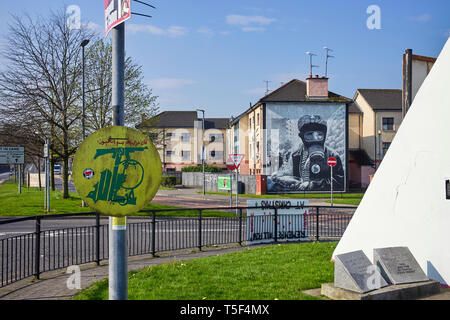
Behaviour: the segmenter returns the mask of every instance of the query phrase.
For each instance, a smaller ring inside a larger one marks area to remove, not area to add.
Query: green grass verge
[[[18,184],[11,181],[7,181],[0,186],[0,216],[28,216],[54,214],[88,212],[93,212],[92,208],[81,207],[81,198],[75,193],[69,193],[69,199],[62,199],[62,191],[51,191],[50,204],[51,210],[48,214],[44,209],[44,191],[37,188],[32,188],[22,187],[22,193],[18,194]],[[155,204],[151,203],[144,208],[150,210],[181,209],[174,212],[157,212],[158,216],[180,216],[184,217],[191,216],[198,216],[198,211],[191,211],[184,208],[159,204]],[[235,217],[235,213],[230,213],[219,211],[204,211],[202,216],[209,217],[213,216],[218,217]],[[151,215],[151,213],[144,212],[140,212],[132,216],[142,216]]]
[[[348,205],[359,205],[362,199],[358,199],[354,198],[356,199],[333,199],[333,204]],[[331,203],[331,200],[327,200],[324,202]]]
[[[129,300],[271,300],[275,299],[286,300],[305,300],[318,298],[302,293],[302,290],[319,288],[321,284],[333,281],[333,263],[329,261],[337,243],[314,243],[286,244],[251,249],[240,252],[186,261],[181,261],[149,267],[140,271],[129,273],[128,286],[128,294]],[[108,300],[108,280],[105,279],[84,290],[74,297],[75,300]]]
[[[240,194],[239,196],[243,198],[269,198],[267,199],[274,198],[299,199],[309,199],[313,198],[322,199],[330,199],[330,193],[297,193],[295,194],[279,194],[275,195],[271,194],[267,195]],[[362,193],[334,193],[334,199],[361,199],[365,195]],[[217,195],[230,196],[229,192],[206,192],[206,194]],[[201,191],[197,192],[197,193],[201,194]],[[235,195],[235,193],[232,194]]]

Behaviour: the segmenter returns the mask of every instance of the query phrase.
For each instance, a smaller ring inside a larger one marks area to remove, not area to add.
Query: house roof
[[[196,111],[164,111],[152,118],[144,121],[136,127],[146,127],[169,128],[194,128],[194,121],[202,121],[202,118],[198,118],[198,115]],[[212,129],[210,128],[222,129],[226,128],[228,123],[230,119],[226,118],[205,118],[205,129]]]
[[[388,110],[397,111],[402,111],[402,90],[398,89],[358,89],[357,92],[358,93],[363,96],[363,97],[374,111]]]
[[[349,104],[349,112],[354,113],[361,113],[361,112],[358,106],[354,105],[354,103],[350,104],[353,100],[348,98],[329,91],[329,95],[327,99],[320,99],[322,100],[314,99],[308,99],[306,92],[306,82],[301,81],[297,79],[293,79],[260,99],[259,101],[235,118],[231,119],[230,125],[233,125],[237,122],[246,114],[259,104],[269,102],[341,102]]]
[[[270,102],[295,102],[318,101],[338,102],[340,101],[345,102],[349,102],[352,100],[345,97],[329,91],[329,95],[327,99],[319,100],[316,99],[312,100],[307,98],[306,89],[306,82],[301,81],[297,79],[293,79],[272,92],[268,94],[262,98],[258,101],[259,103]]]

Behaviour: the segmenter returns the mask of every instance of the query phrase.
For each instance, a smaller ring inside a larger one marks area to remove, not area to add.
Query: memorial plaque
[[[374,249],[374,263],[380,268],[380,272],[387,282],[394,285],[399,284],[427,281],[429,280],[408,248],[409,247],[391,247],[389,248],[382,248]]]
[[[341,288],[360,293],[365,293],[382,288],[388,285],[387,283],[381,275],[377,267],[371,263],[362,250],[361,250],[338,255],[335,258],[335,276],[334,283],[335,287]]]

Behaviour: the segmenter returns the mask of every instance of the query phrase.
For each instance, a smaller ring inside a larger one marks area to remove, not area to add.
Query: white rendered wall
[[[373,262],[373,249],[377,248],[407,245],[428,277],[448,285],[450,281],[450,200],[445,200],[445,180],[450,178],[450,41],[448,41],[429,75],[423,84],[416,97],[364,197],[348,227],[333,254],[335,255],[362,249]]]

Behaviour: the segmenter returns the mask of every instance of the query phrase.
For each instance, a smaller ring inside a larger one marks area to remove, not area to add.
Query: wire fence
[[[266,207],[268,214],[254,216],[252,212],[259,207],[184,209],[193,211],[195,215],[188,217],[167,216],[168,211],[175,215],[178,209],[150,210],[141,211],[149,216],[128,219],[127,229],[128,255],[133,256],[149,254],[155,256],[160,252],[197,248],[199,250],[206,246],[233,244],[243,245],[259,242],[305,241],[338,240],[342,236],[355,210],[355,207],[334,207],[308,206],[300,208],[293,208],[292,214],[277,214],[282,209],[278,207]],[[109,259],[109,223],[97,213],[84,213],[49,215],[0,220],[1,229],[15,230],[14,226],[21,225],[33,230],[17,234],[13,231],[0,238],[0,288],[31,276],[39,279],[41,273],[76,265],[101,262]],[[204,214],[211,210],[229,212],[217,217]],[[56,220],[65,227],[52,226],[50,222]],[[69,225],[78,224],[74,228]]]

